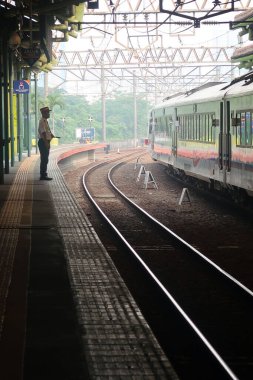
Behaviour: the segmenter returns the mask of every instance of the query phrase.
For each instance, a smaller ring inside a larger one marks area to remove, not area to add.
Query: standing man
[[[51,131],[47,120],[50,116],[50,111],[51,111],[48,107],[44,107],[40,109],[42,116],[39,122],[38,133],[39,140],[38,141],[38,146],[39,148],[41,161],[40,162],[40,180],[52,180],[52,178],[48,177],[47,172],[47,166],[49,157],[50,147],[50,142],[54,136]]]

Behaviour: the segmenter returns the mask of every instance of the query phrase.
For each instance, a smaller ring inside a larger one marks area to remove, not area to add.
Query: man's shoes
[[[51,181],[53,178],[46,176],[42,176],[41,175],[40,180],[44,180]]]

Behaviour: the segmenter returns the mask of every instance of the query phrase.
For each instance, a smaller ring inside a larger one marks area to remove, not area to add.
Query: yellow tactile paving
[[[0,336],[3,327],[5,306],[12,275],[12,270],[19,233],[25,195],[27,182],[29,171],[33,166],[38,157],[33,155],[22,162],[17,172],[13,182],[9,190],[7,199],[0,211]]]
[[[36,228],[28,214],[32,213],[32,188],[36,186],[44,190],[43,196],[48,196],[53,202],[54,209],[52,214],[57,220],[54,227],[62,240],[67,263],[73,297],[77,308],[81,338],[90,377],[96,379],[142,378],[151,379],[178,379],[169,361],[164,354],[156,339],[123,281],[88,219],[68,190],[57,163],[59,156],[64,150],[58,149],[50,153],[49,172],[54,181],[47,182],[39,181],[39,173],[34,172],[35,163],[38,159],[38,155],[24,160],[19,169],[10,189],[8,198],[2,208],[0,215],[0,329],[3,325],[6,300],[8,292],[20,229]],[[35,217],[37,224],[39,220],[39,215]],[[28,176],[32,173],[33,179]]]

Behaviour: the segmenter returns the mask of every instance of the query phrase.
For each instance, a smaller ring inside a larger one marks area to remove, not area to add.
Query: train
[[[91,127],[87,128],[81,128],[81,131],[79,131],[80,137],[79,142],[84,144],[88,144],[93,142],[95,138],[95,128]]]
[[[167,97],[159,104],[150,109],[148,128],[150,153],[153,159],[166,165],[171,173],[185,179],[190,180],[196,184],[205,185],[208,189],[230,194],[234,200],[242,200],[253,196],[253,71],[232,80],[230,83],[220,82],[211,82],[194,89]]]

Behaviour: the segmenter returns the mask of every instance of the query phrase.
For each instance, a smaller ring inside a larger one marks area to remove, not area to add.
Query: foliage
[[[99,100],[93,103],[89,103],[84,96],[78,96],[68,95],[64,90],[58,90],[50,93],[47,98],[42,101],[46,104],[53,110],[50,122],[54,129],[54,134],[62,137],[60,142],[67,143],[71,143],[76,141],[76,129],[94,127],[96,135],[96,140],[102,141],[102,102]],[[117,94],[114,99],[106,99],[106,138],[107,142],[115,140],[125,140],[134,138],[134,102],[132,94]],[[145,99],[137,97],[137,139],[146,138],[147,124],[147,116],[149,105]],[[90,115],[93,119],[90,124],[89,120]],[[39,104],[43,98],[39,97]]]
[[[51,110],[53,111],[56,106],[59,106],[62,110],[65,104],[64,100],[61,94],[57,93],[52,93],[50,94],[49,94],[46,100],[46,103]]]

